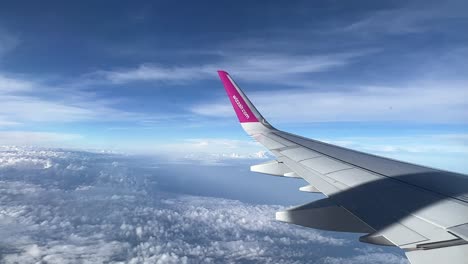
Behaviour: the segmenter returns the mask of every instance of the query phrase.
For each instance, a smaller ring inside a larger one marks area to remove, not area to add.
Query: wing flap
[[[468,241],[468,223],[460,225],[450,228],[449,227],[449,231],[455,234],[465,240]]]
[[[292,177],[290,176],[285,176],[292,172],[292,170],[283,163],[275,160],[251,166],[251,171],[266,174],[277,176],[288,177]]]
[[[464,245],[450,246],[446,247],[427,250],[417,250],[409,251],[405,253],[408,258],[412,264],[444,263],[457,264],[464,264],[468,263],[468,244],[462,244]]]
[[[305,185],[307,186],[303,186],[299,188],[300,191],[305,192],[317,193],[321,193],[318,189],[311,185]]]
[[[330,183],[323,179],[319,173],[311,171],[301,164],[292,160],[286,156],[280,156],[277,161],[283,162],[297,174],[302,178],[306,180],[308,183],[316,188],[327,196],[329,196],[334,193],[338,193],[340,190],[338,187]]]
[[[374,236],[382,235],[394,244],[401,247],[405,245],[420,243],[429,240],[428,238],[418,233],[402,224],[397,222],[371,235]]]
[[[338,206],[327,198],[279,212],[276,213],[276,220],[293,224],[324,230],[345,232],[362,233],[366,233],[373,232],[374,230],[342,207]]]

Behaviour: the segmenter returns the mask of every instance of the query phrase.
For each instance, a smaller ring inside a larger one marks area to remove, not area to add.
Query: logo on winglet
[[[243,106],[239,100],[236,95],[233,95],[232,97],[243,114],[248,120],[250,117],[246,110],[245,110]]]

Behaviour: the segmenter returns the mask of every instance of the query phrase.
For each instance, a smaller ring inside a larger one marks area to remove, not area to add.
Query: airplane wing
[[[266,147],[276,156],[276,160],[252,166],[251,171],[279,176],[304,179],[308,184],[299,190],[309,192],[322,192],[326,198],[276,213],[276,220],[318,229],[346,232],[362,233],[361,242],[382,245],[397,246],[404,250],[411,263],[420,264],[448,263],[455,264],[468,263],[468,176],[417,165],[365,153],[306,138],[278,130],[268,123],[226,71],[217,71],[243,129],[252,137]],[[294,114],[294,108],[284,110]]]

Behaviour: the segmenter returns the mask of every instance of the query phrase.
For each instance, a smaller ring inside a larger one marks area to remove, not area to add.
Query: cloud
[[[364,137],[351,137],[344,135],[339,138],[323,138],[322,141],[365,152],[414,163],[458,172],[467,174],[468,167],[465,161],[468,157],[468,134],[447,134],[443,133],[437,134],[430,134],[422,132],[417,134],[412,133],[406,136],[386,136],[372,135]]]
[[[99,79],[103,78],[114,83],[125,83],[135,81],[150,81],[168,83],[185,83],[193,81],[208,79],[212,79],[216,77],[216,71],[220,69],[229,69],[230,72],[234,73],[244,80],[259,82],[278,82],[288,85],[303,85],[298,78],[302,79],[305,74],[322,72],[347,65],[359,57],[369,53],[370,51],[317,55],[309,55],[305,56],[282,54],[234,54],[228,55],[223,53],[217,62],[192,66],[176,66],[172,67],[154,64],[142,64],[136,68],[106,71],[99,71],[89,76]]]
[[[7,120],[3,117],[0,117],[0,127],[5,127],[19,125],[20,123],[13,121]]]
[[[6,93],[5,94],[16,92],[30,91],[34,88],[34,84],[28,81],[13,78],[1,75],[0,76],[0,94]]]
[[[208,263],[258,262],[263,263],[289,263],[308,262],[312,259],[319,263],[335,263],[335,259],[358,259],[364,253],[353,248],[360,247],[335,233],[319,231],[273,221],[274,212],[285,209],[281,206],[252,204],[220,198],[192,196],[165,192],[157,182],[176,175],[158,175],[159,169],[149,167],[142,159],[115,155],[63,150],[9,147],[1,149],[0,157],[30,160],[48,160],[48,166],[31,166],[24,163],[12,163],[6,167],[0,167],[0,245],[2,263],[35,262],[60,263],[94,263],[98,262],[117,263],[197,263],[202,261]],[[383,263],[400,263],[402,256],[387,252],[387,260],[382,258]],[[338,249],[341,257],[335,257]],[[373,256],[373,260],[381,259]]]
[[[442,155],[445,154],[457,154],[468,155],[468,134],[425,134],[420,135],[401,137],[390,137],[386,136],[366,137],[343,137],[339,140],[335,141],[331,140],[324,140],[330,143],[352,148],[354,148],[369,152],[390,153],[398,152],[415,153],[437,153]]]
[[[409,264],[409,261],[398,256],[393,254],[385,253],[370,253],[366,254],[350,257],[352,258],[329,257],[325,258],[324,263],[327,264],[372,264],[376,263],[401,264]]]
[[[20,42],[18,37],[10,32],[0,27],[0,59],[1,61],[2,57],[8,53],[16,47],[19,43]]]
[[[130,120],[134,121],[139,120],[152,119],[144,114],[131,112],[118,109],[116,106],[117,101],[110,99],[100,99],[93,93],[80,90],[76,88],[51,86],[41,81],[33,80],[23,76],[13,76],[0,73],[0,104],[3,106],[0,110],[0,126],[11,126],[20,124],[43,123],[53,122],[64,123],[97,120],[103,121],[124,120]]]
[[[4,107],[0,110],[0,114],[7,116],[12,120],[15,120],[23,122],[69,122],[94,119],[96,114],[92,109],[87,108],[80,106],[76,106],[54,101],[31,96],[0,96],[0,101]]]
[[[430,29],[426,22],[434,20],[434,15],[440,14],[432,10],[414,10],[401,8],[401,9],[378,11],[360,20],[345,27],[343,31],[351,31],[360,34],[398,34],[419,33]]]
[[[82,136],[78,134],[65,133],[45,132],[22,131],[14,130],[9,131],[0,131],[0,145],[22,145],[47,146],[65,146],[75,140],[82,139]]]
[[[151,152],[163,155],[166,158],[175,161],[193,162],[202,163],[206,165],[210,164],[214,165],[219,164],[226,160],[245,159],[264,159],[271,158],[271,154],[262,146],[258,142],[243,140],[238,140],[219,138],[196,138],[194,139],[188,139],[166,144],[160,144],[156,146],[150,146],[149,148]]]
[[[338,91],[323,91],[299,89],[295,90],[280,90],[264,92],[257,92],[247,93],[257,107],[267,118],[281,123],[292,122],[329,122],[352,121],[402,121],[438,123],[466,123],[468,119],[468,105],[464,99],[468,96],[467,83],[424,83],[420,82],[396,88],[374,86],[358,87],[354,89]],[[231,106],[225,101],[219,102],[194,105],[190,109],[194,114],[223,117],[232,115]],[[293,109],[291,103],[295,104]]]
[[[209,74],[216,72],[212,66],[192,67],[173,67],[171,68],[159,65],[143,64],[136,68],[123,70],[109,71],[100,71],[95,74],[100,75],[106,79],[114,83],[124,83],[134,81],[151,81],[174,82],[184,82],[209,78]]]
[[[462,1],[448,1],[449,3],[441,5],[439,2],[423,2],[418,1],[414,2],[409,2],[404,6],[396,8],[376,11],[366,15],[361,19],[343,28],[345,32],[351,32],[362,35],[371,35],[388,34],[392,35],[411,34],[423,33],[429,31],[440,31],[441,26],[458,19],[466,19],[466,13],[462,11],[467,7],[466,2]],[[443,28],[445,32],[448,29]]]

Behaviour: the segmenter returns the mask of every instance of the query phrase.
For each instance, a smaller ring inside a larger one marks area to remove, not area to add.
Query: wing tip
[[[255,109],[248,99],[243,93],[237,86],[226,71],[222,70],[217,71],[227,93],[233,107],[240,122],[240,123],[253,122],[259,122],[256,115],[254,114]]]
[[[221,75],[228,75],[230,74],[226,71],[222,70],[217,70],[218,74]]]

